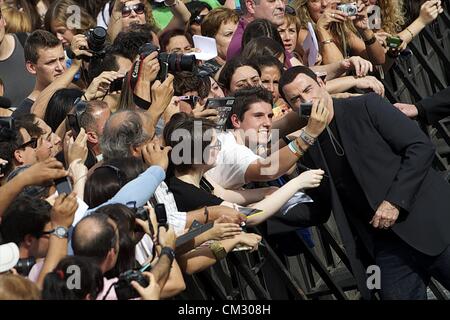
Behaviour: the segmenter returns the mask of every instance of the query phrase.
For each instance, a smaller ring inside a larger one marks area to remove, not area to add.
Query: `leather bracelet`
[[[291,152],[295,154],[299,159],[303,154],[297,150],[296,145],[294,141],[291,141],[288,145],[289,148]]]
[[[175,252],[172,248],[168,247],[163,247],[160,254],[160,257],[164,256],[162,255],[167,255],[170,260],[170,264],[172,264],[174,259],[175,259]]]
[[[374,34],[370,39],[366,40],[364,40],[364,42],[366,46],[369,46],[375,43],[376,41],[376,37]]]
[[[295,144],[302,155],[306,153],[306,151],[299,143],[297,139],[294,140]]]

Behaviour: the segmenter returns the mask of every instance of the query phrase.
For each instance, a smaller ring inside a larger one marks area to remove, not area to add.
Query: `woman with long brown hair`
[[[333,0],[294,0],[291,5],[296,9],[302,28],[299,33],[298,43],[303,43],[308,33],[307,28],[307,23],[310,22],[315,26],[315,32],[319,42],[320,52],[323,58],[323,64],[327,64],[339,61],[345,58],[353,55],[357,55],[369,60],[375,65],[385,64],[385,55],[383,47],[376,39],[374,32],[369,28],[368,23],[367,10],[368,0],[358,0],[358,14],[355,16],[350,16],[337,9],[337,3]]]

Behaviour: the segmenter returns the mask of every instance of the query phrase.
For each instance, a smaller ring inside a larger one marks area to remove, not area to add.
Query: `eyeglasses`
[[[207,15],[198,15],[194,17],[191,21],[191,23],[195,23],[200,25],[203,21],[206,16]]]
[[[296,11],[292,6],[288,5],[286,5],[285,8],[285,13],[293,16],[296,16]]]
[[[24,143],[17,148],[18,149],[24,149],[28,147],[33,148],[31,149],[35,149],[37,146],[38,139],[36,138],[32,138],[31,140],[25,143]]]
[[[136,4],[128,6],[124,6],[122,9],[122,17],[125,18],[131,15],[132,10],[133,11],[137,14],[140,15],[144,13],[145,9],[145,5],[143,3],[140,3]]]

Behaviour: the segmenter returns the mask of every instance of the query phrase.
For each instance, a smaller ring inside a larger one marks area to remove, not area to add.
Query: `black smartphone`
[[[70,129],[72,133],[72,136],[74,140],[76,139],[80,131],[80,126],[76,115],[74,114],[67,114],[67,120],[69,124]]]
[[[208,99],[205,106],[205,109],[216,109],[218,112],[218,119],[216,123],[216,128],[219,130],[224,130],[225,128],[226,123],[232,111],[235,100],[235,97],[223,97],[225,98],[220,98]]]
[[[167,229],[167,216],[165,206],[164,204],[156,204],[155,208],[155,212],[158,224],[158,226],[165,226]]]
[[[67,195],[69,195],[72,191],[72,186],[70,181],[68,177],[65,177],[61,178],[54,180],[58,194],[60,195],[64,193]]]
[[[299,112],[299,116],[302,117],[309,117],[311,114],[313,103],[311,102],[307,102],[305,103],[301,103],[300,105]]]
[[[114,92],[121,91],[122,89],[123,84],[125,77],[121,77],[114,80],[110,85],[109,92]]]
[[[3,127],[5,127],[12,130],[14,127],[14,118],[12,117],[0,117],[0,128]]]

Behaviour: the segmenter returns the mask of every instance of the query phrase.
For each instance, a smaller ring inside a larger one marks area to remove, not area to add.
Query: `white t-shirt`
[[[223,132],[217,135],[222,147],[218,155],[216,167],[213,168],[207,172],[208,176],[214,180],[217,183],[226,189],[237,189],[246,184],[245,178],[245,174],[249,165],[255,161],[262,158],[256,154],[250,149],[244,145],[238,144],[232,132]]]

